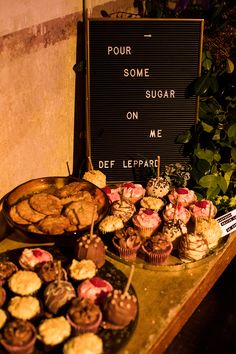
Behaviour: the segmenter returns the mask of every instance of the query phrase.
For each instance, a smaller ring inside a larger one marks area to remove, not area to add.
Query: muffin
[[[112,241],[120,257],[128,261],[133,261],[136,259],[137,253],[139,249],[141,246],[141,239],[137,230],[131,227],[128,227],[123,229],[116,231]]]
[[[101,171],[97,170],[93,170],[85,172],[82,178],[92,183],[98,187],[102,189],[102,188],[106,187],[106,176]]]
[[[202,234],[206,240],[207,241],[209,250],[213,250],[217,247],[222,236],[222,230],[217,220],[215,219],[210,218],[210,219],[201,218],[197,220],[195,231],[197,233],[198,233]]]
[[[172,243],[174,249],[178,248],[178,244],[181,237],[188,232],[186,225],[183,221],[179,220],[173,221],[175,220],[171,220],[164,223],[162,230],[163,235]]]
[[[198,201],[190,205],[189,209],[190,209],[192,221],[193,220],[200,218],[214,218],[217,212],[217,208],[216,207],[212,202],[212,201],[205,199],[200,200],[202,201]]]
[[[16,320],[12,320],[5,325],[2,331],[2,337],[0,341],[2,345],[8,353],[15,354],[29,354],[33,353],[36,339],[36,330],[32,323],[28,321],[21,320],[17,318]]]
[[[109,201],[111,204],[116,201],[119,201],[121,197],[120,192],[120,187],[117,187],[113,188],[109,186],[106,186],[103,190],[106,194],[109,200]]]
[[[178,203],[177,202],[177,201],[180,202],[183,207],[187,207],[191,204],[197,201],[197,197],[194,191],[187,188],[176,188],[178,189],[173,189],[168,195],[169,201],[174,204]]]
[[[185,224],[187,224],[189,222],[191,215],[189,210],[181,205],[181,203],[176,204],[178,205],[174,205],[171,203],[169,203],[165,208],[162,214],[165,221],[167,222],[171,220],[177,221],[175,220],[180,220]]]
[[[80,261],[73,259],[71,264],[69,265],[68,270],[69,275],[72,279],[76,281],[80,281],[86,279],[94,277],[97,271],[97,269],[95,263],[91,260],[84,259]]]
[[[148,182],[146,188],[146,195],[151,197],[162,198],[166,195],[167,195],[170,189],[170,185],[168,181],[163,177],[158,177],[160,178],[154,177],[156,178],[151,178]]]
[[[124,222],[122,223],[127,223],[132,217],[135,212],[136,212],[136,208],[134,204],[130,201],[123,198],[118,201],[114,202],[111,207],[111,214],[116,216],[120,218]]]
[[[98,227],[100,232],[104,234],[113,232],[117,230],[122,229],[124,226],[122,219],[114,215],[108,215],[100,222]]]
[[[16,296],[11,298],[8,304],[7,309],[11,316],[18,319],[27,320],[31,320],[35,318],[40,314],[41,310],[40,302],[39,301],[36,297],[30,296]]]
[[[85,333],[78,336],[72,338],[67,341],[64,345],[63,350],[63,354],[102,354],[103,352],[103,343],[101,338],[97,335],[93,333]]]
[[[104,265],[105,261],[105,246],[102,240],[98,235],[94,234],[85,234],[85,235],[79,238],[76,243],[76,247],[75,251],[76,259],[81,260],[85,259],[88,260],[92,260],[98,268],[100,268]]]
[[[19,258],[19,263],[23,269],[28,270],[34,270],[34,267],[38,264],[44,262],[52,261],[53,259],[53,257],[51,253],[47,251],[40,248],[32,248],[34,249],[25,248],[21,254]]]
[[[76,297],[76,293],[74,288],[73,286],[70,282],[66,281],[56,281],[49,283],[45,289],[43,295],[45,305],[48,311],[55,315],[68,304],[69,301],[75,297]]]
[[[102,314],[99,306],[95,304],[91,299],[80,298],[76,297],[78,298],[73,299],[68,309],[66,317],[68,321],[71,325],[73,334],[77,335],[81,333],[90,332],[96,333],[101,322],[102,318]]]
[[[153,265],[162,265],[167,259],[169,255],[170,255],[173,248],[172,243],[167,239],[160,233],[159,233],[146,240],[146,242],[142,245],[142,249],[144,252],[146,256],[147,260],[147,262]]]
[[[4,304],[6,300],[6,292],[4,288],[0,286],[0,306],[1,308]]]
[[[113,290],[112,286],[109,282],[105,280],[100,277],[97,276],[90,279],[86,279],[78,286],[77,290],[77,294],[80,298],[84,298],[89,299],[96,303],[100,303],[107,295],[107,294]]]
[[[58,316],[60,317],[56,317],[48,319],[43,320],[40,324],[38,328],[39,336],[39,338],[44,345],[48,350],[48,348],[56,346],[60,344],[70,336],[71,332],[71,327],[69,323],[64,316]]]
[[[31,271],[23,270],[19,270],[11,276],[8,281],[8,285],[11,291],[18,295],[24,296],[25,295],[31,295],[36,293],[40,288],[42,284],[42,282],[38,275],[35,272]]]
[[[120,188],[121,192],[120,191],[122,198],[123,198],[130,201],[130,202],[135,203],[144,197],[145,193],[145,189],[141,184],[131,183],[133,182],[130,182],[122,184]]]
[[[158,228],[161,224],[162,221],[158,213],[150,209],[140,208],[138,212],[133,216],[132,221],[135,227],[139,231],[139,235],[143,238],[150,237]]]
[[[203,258],[208,255],[209,250],[208,248],[208,244],[205,238],[202,234],[193,233],[189,233],[184,235],[181,239],[179,243],[179,258],[184,262],[189,263],[187,262],[197,261]]]
[[[157,212],[163,208],[165,204],[163,200],[163,199],[155,197],[143,197],[140,201],[140,206],[144,208],[153,210]]]
[[[4,260],[0,262],[0,285],[3,285],[18,269],[18,268],[13,262],[6,260]]]
[[[108,294],[107,298],[106,298],[102,307],[103,317],[104,321],[102,325],[105,328],[113,329],[114,330],[118,329],[122,329],[130,324],[130,322],[135,320],[137,315],[137,299],[134,295],[130,295],[128,292],[124,293],[120,290],[115,289],[115,290]]]
[[[59,265],[58,261],[54,260],[55,261],[49,261],[40,263],[36,265],[34,269],[42,281],[42,282],[46,284],[52,282],[59,279],[59,275],[61,280],[67,280],[67,274],[66,270]],[[59,274],[60,271],[60,276]]]

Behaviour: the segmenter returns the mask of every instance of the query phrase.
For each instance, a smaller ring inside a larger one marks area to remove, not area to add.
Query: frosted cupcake
[[[136,184],[131,182],[129,182],[121,185],[121,193],[122,197],[132,202],[133,203],[135,203],[144,197],[145,193],[146,192],[144,187],[140,184]]]
[[[137,229],[139,231],[139,235],[143,238],[149,237],[157,230],[160,225],[162,221],[158,213],[150,209],[143,208],[139,208],[141,209],[133,216],[132,220],[134,225]]]
[[[78,287],[77,289],[77,293],[78,297],[88,299],[90,299],[92,302],[99,303],[106,297],[108,293],[112,291],[113,289],[112,285],[107,281],[101,278],[101,277],[96,276],[92,278],[84,280]]]
[[[165,263],[173,248],[172,243],[163,236],[163,234],[159,233],[146,240],[146,242],[142,245],[142,249],[146,255],[147,260],[150,264],[155,265],[160,265],[164,263]]]
[[[122,219],[123,223],[125,223],[129,221],[132,217],[135,212],[136,212],[136,208],[134,204],[128,200],[127,200],[122,197],[122,199],[113,203],[111,207],[111,214],[116,216]]]
[[[56,346],[60,344],[70,336],[71,332],[71,327],[69,323],[64,316],[58,316],[60,317],[56,317],[43,320],[40,324],[38,328],[39,336],[39,338],[44,345],[47,350]]]
[[[195,228],[196,233],[202,233],[205,238],[208,244],[209,249],[212,250],[216,248],[217,247],[222,236],[222,230],[217,220],[212,218],[208,219],[207,219],[202,218],[197,220],[196,229]]]
[[[181,238],[179,245],[179,256],[182,261],[188,263],[186,262],[196,261],[200,260],[206,256],[207,256],[209,251],[208,244],[205,238],[202,234],[190,233],[188,233]]]
[[[110,233],[123,228],[124,226],[124,224],[121,218],[114,215],[108,215],[100,222],[98,227],[100,232],[104,233],[102,234]]]
[[[141,207],[148,209],[149,209],[153,210],[157,212],[163,208],[165,204],[163,200],[163,199],[155,197],[145,197],[141,199],[140,203]]]
[[[109,200],[109,201],[111,204],[116,201],[119,201],[121,197],[120,192],[120,187],[117,187],[113,188],[109,186],[107,186],[103,188],[103,190],[106,194]]]
[[[190,205],[189,209],[190,209],[192,221],[193,220],[201,218],[214,218],[217,212],[217,208],[216,207],[212,202],[212,201],[205,199],[200,200],[202,201],[198,201]]]
[[[18,295],[24,296],[25,295],[30,295],[34,294],[41,288],[42,282],[38,275],[34,272],[33,271],[19,270],[10,277],[8,281],[8,285],[11,291]]]
[[[113,243],[121,258],[122,258],[128,261],[133,261],[136,259],[137,253],[139,249],[141,246],[141,238],[140,238],[138,230],[135,229],[131,227],[129,227],[115,232],[115,235],[113,239]]]
[[[180,220],[185,224],[187,224],[190,219],[191,215],[189,210],[181,205],[181,203],[178,203],[178,205],[174,205],[171,203],[169,203],[165,208],[163,212],[163,217],[166,222],[170,221],[171,220]]]
[[[40,263],[51,261],[53,261],[53,257],[51,253],[43,249],[39,248],[32,248],[34,249],[25,248],[20,256],[19,261],[19,263],[23,269],[28,270],[34,270],[35,266],[39,264]]]
[[[64,345],[63,350],[63,354],[102,354],[103,352],[103,343],[101,338],[97,335],[93,333],[86,333],[79,335],[68,340]]]
[[[24,320],[31,320],[35,318],[40,314],[41,310],[40,302],[39,301],[36,297],[30,296],[22,296],[24,297],[18,296],[14,296],[16,297],[11,298],[8,304],[7,310],[11,315],[12,317]]]
[[[178,201],[183,207],[187,207],[191,204],[197,201],[197,196],[196,196],[194,191],[187,188],[176,188],[178,189],[173,189],[168,195],[169,201],[174,204]]]
[[[168,181],[163,177],[154,177],[156,178],[151,178],[148,182],[146,188],[146,192],[147,196],[155,197],[158,198],[162,198],[166,195],[167,195],[170,189],[170,185]]]
[[[186,225],[183,221],[179,220],[173,221],[175,220],[171,220],[164,223],[162,230],[163,235],[172,242],[173,246],[173,248],[178,248],[178,244],[181,237],[188,232]]]

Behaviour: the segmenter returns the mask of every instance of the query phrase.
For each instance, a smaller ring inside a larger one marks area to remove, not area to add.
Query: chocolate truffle
[[[101,268],[104,264],[105,262],[105,247],[103,242],[100,237],[99,238],[96,234],[90,235],[91,234],[87,234],[83,236],[77,241],[76,252],[76,257],[79,261],[80,260],[84,259],[91,260],[96,264],[97,268]]]

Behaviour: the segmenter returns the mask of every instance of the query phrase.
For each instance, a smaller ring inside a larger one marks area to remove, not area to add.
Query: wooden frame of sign
[[[87,156],[91,158],[94,169],[98,169],[107,175],[107,182],[137,181],[142,182],[153,171],[157,169],[157,156],[161,156],[161,166],[171,163],[185,162],[189,159],[183,156],[182,145],[175,142],[178,135],[191,127],[197,119],[198,105],[198,98],[190,93],[190,87],[200,74],[203,37],[204,20],[198,19],[87,19],[87,89]]]

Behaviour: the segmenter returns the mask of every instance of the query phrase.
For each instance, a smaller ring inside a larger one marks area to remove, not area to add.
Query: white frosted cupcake
[[[184,235],[181,239],[179,243],[179,256],[182,261],[187,263],[188,262],[197,261],[202,259],[208,255],[209,251],[208,244],[206,240],[202,234],[190,233]]]
[[[154,177],[156,178],[151,178],[148,182],[146,188],[146,192],[147,196],[155,197],[159,198],[157,197],[161,198],[168,194],[168,193],[170,189],[170,185],[168,181],[163,177],[158,177],[160,178]]]
[[[101,338],[97,335],[93,333],[86,333],[79,335],[68,340],[64,345],[63,350],[63,354],[102,354],[103,352],[103,343]]]

